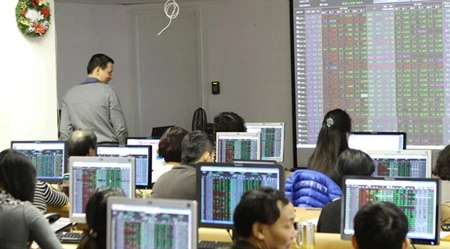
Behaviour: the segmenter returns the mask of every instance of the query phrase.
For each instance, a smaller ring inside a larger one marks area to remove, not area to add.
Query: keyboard
[[[83,239],[85,235],[83,233],[75,232],[60,232],[56,234],[61,243],[70,243],[77,244]]]
[[[226,249],[231,246],[232,243],[231,242],[227,242],[209,241],[199,241],[198,245],[198,249],[212,249],[221,248]]]

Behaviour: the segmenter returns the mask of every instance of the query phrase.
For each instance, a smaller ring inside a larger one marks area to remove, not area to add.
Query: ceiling
[[[56,3],[73,3],[94,4],[113,4],[111,5],[120,4],[138,4],[159,3],[164,3],[167,1],[165,0],[55,0]],[[175,0],[179,3],[187,2],[192,1],[196,1],[194,0]]]

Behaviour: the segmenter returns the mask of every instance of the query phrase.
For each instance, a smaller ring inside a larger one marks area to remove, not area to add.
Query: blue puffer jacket
[[[312,207],[321,208],[333,200],[342,196],[342,192],[340,187],[326,175],[318,171],[304,169],[306,170],[298,170],[292,173],[286,181],[285,186],[285,193],[296,207]]]

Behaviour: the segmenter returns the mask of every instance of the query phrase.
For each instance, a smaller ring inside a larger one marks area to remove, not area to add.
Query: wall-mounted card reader
[[[220,94],[220,82],[216,81],[213,81],[212,84],[212,94],[216,94],[214,95]]]

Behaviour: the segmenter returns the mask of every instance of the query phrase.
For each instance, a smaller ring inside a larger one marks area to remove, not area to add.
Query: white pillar
[[[0,150],[10,147],[10,140],[44,140],[57,139],[57,94],[56,71],[56,45],[54,0],[46,0],[50,4],[51,14],[51,25],[46,34],[42,37],[33,38],[24,36],[16,25],[15,8],[18,0],[2,1],[3,13],[0,17],[1,28],[0,33],[0,106]]]

